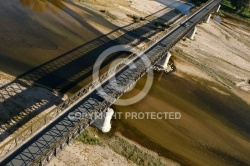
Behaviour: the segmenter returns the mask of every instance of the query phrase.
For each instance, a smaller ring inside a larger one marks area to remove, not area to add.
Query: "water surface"
[[[0,1],[0,18],[1,22],[0,29],[0,70],[11,75],[15,76],[58,56],[78,46],[94,39],[102,34],[87,21],[92,20],[112,28],[111,24],[106,21],[101,17],[87,9],[77,5],[70,0],[65,1],[57,0],[51,1],[43,0],[45,1],[35,0],[10,0],[6,1]]]
[[[164,75],[160,81],[156,78],[149,94],[141,101],[133,105],[124,107],[118,106],[114,106],[115,111],[119,111],[124,113],[128,111],[141,112],[180,112],[182,116],[180,120],[160,119],[129,119],[115,120],[115,130],[119,130],[126,136],[136,141],[144,146],[157,152],[161,155],[174,160],[183,165],[211,165],[215,166],[228,165],[250,165],[249,157],[250,145],[250,124],[248,120],[250,117],[250,106],[226,89],[204,80],[192,81],[188,77],[184,79],[173,75]],[[124,96],[126,98],[137,93],[138,90],[143,84],[145,77],[139,81],[136,89]],[[214,86],[228,95],[223,95],[213,90]]]

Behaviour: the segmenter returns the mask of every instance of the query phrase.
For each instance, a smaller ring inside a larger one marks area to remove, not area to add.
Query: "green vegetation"
[[[117,16],[113,14],[106,10],[100,10],[101,13],[103,13],[109,17],[115,20],[116,18],[117,20]]]
[[[230,0],[231,5],[234,6],[235,10],[235,12],[240,13],[241,13],[241,14],[245,12],[245,9],[249,9],[250,1],[250,0],[240,0],[234,1],[236,0]],[[223,1],[227,1],[229,0],[225,0]]]
[[[127,16],[132,18],[134,22],[136,22],[145,21],[146,19],[142,17],[135,15],[127,15]]]
[[[241,18],[245,20],[250,21],[250,0],[223,0],[221,6],[222,13],[226,15],[237,19]],[[196,5],[200,5],[200,4],[205,2],[208,0],[192,0],[190,1]]]
[[[88,130],[85,130],[83,133],[78,136],[77,140],[78,140],[86,144],[95,145],[100,145],[101,143],[99,139],[92,136],[91,135]]]
[[[221,5],[221,9],[224,15],[230,16],[234,18],[239,19],[240,16],[242,19],[250,21],[250,0],[223,0]],[[193,3],[198,6],[207,1],[208,0],[189,0]]]
[[[105,137],[107,136],[101,136],[98,138],[96,138],[94,133],[91,129],[85,131],[81,134],[78,136],[77,140],[85,144],[94,145],[109,146],[112,150],[138,165],[145,166],[162,166],[165,164],[159,159],[161,158],[156,157],[142,149],[135,145],[136,144],[131,143],[124,139],[118,136],[108,136],[108,138]]]
[[[237,4],[235,1],[231,0],[223,0],[222,3],[221,9],[226,12],[229,13],[241,16],[242,18],[250,20],[250,10],[249,6],[250,4],[250,0],[241,0],[237,1]],[[244,1],[244,3],[240,3],[240,1]]]
[[[143,166],[162,166],[164,165],[159,158],[157,158],[134,145],[123,139],[115,135],[111,142],[110,140],[108,143],[109,147],[111,148],[117,153],[134,162],[135,164]]]
[[[153,23],[153,24],[156,28],[161,30],[162,31],[166,30],[164,29],[171,27],[169,25],[161,21],[157,20],[154,22]]]

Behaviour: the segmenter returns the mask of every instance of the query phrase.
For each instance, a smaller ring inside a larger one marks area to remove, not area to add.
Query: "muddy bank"
[[[250,129],[249,116],[250,110],[249,99],[249,64],[250,60],[249,54],[250,50],[249,43],[249,32],[244,28],[239,30],[229,26],[232,24],[237,27],[237,24],[228,20],[224,20],[221,24],[213,23],[199,25],[197,33],[194,40],[185,39],[177,44],[172,51],[177,69],[173,75],[165,75],[159,80],[159,74],[157,74],[152,88],[149,94],[141,102],[126,107],[114,106],[114,110],[124,112],[130,111],[141,112],[180,112],[182,116],[180,120],[163,120],[131,119],[115,120],[115,129],[120,131],[129,138],[136,141],[144,146],[157,152],[161,155],[174,160],[183,165],[249,165],[250,161],[248,155],[250,148]],[[145,78],[139,81],[135,89],[122,97],[126,98],[135,95],[143,85],[145,81]]]

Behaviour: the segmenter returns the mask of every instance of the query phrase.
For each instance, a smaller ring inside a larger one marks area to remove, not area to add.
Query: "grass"
[[[91,136],[91,135],[88,130],[85,130],[83,133],[78,136],[77,140],[86,144],[93,145],[101,145],[101,143],[99,139],[95,137]]]
[[[127,15],[127,16],[132,18],[134,22],[136,22],[145,21],[146,19],[142,17],[135,15]]]
[[[161,159],[152,155],[147,152],[146,152],[137,146],[118,136],[112,136],[107,138],[105,137],[100,136],[99,138],[94,137],[94,132],[93,134],[91,130],[87,130],[78,136],[77,140],[85,144],[92,145],[98,145],[105,146],[105,145],[109,146],[112,150],[138,165],[143,166],[162,166],[165,164],[160,160]]]
[[[107,10],[100,10],[100,12],[111,18],[115,20],[118,19],[117,16],[111,13]]]
[[[228,16],[232,17],[236,19],[242,20],[242,19],[246,21],[250,22],[250,11],[249,9],[245,9],[242,13],[236,13],[235,8],[236,7],[232,6],[229,0],[223,0],[221,5],[221,9],[226,16]]]
[[[162,166],[164,165],[159,158],[157,158],[134,145],[125,140],[124,139],[117,136],[114,136],[113,140],[109,142],[108,143],[109,147],[115,151],[117,153],[132,161],[136,164],[140,166]]]
[[[249,23],[250,21],[250,11],[249,9],[245,9],[243,13],[237,13],[234,6],[232,6],[229,0],[223,0],[221,4],[221,11],[222,11],[221,13],[227,17],[230,17],[241,21],[245,21]],[[195,4],[195,5],[199,6],[207,0],[191,0],[189,1]]]

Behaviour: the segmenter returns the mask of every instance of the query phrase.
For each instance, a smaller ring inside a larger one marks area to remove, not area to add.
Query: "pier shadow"
[[[77,86],[78,83],[92,75],[93,65],[100,54],[107,49],[113,46],[122,44],[125,45],[138,45],[143,42],[147,43],[151,37],[157,34],[160,30],[154,26],[154,22],[159,20],[159,19],[167,21],[177,15],[174,9],[165,8],[146,17],[146,20],[138,23],[132,23],[123,27],[118,28],[105,35],[101,36],[78,47],[69,51],[64,54],[45,63],[19,76],[13,81],[5,85],[0,88],[0,118],[1,124],[0,131],[0,141],[4,140],[18,129],[42,112],[47,109],[62,102],[62,95],[71,88]],[[105,59],[102,66],[109,64],[113,60],[121,56],[121,52],[119,53],[113,54]],[[77,7],[83,10],[87,10],[85,8],[74,4]],[[176,20],[180,19],[177,16]],[[75,11],[69,11],[73,13]]]

